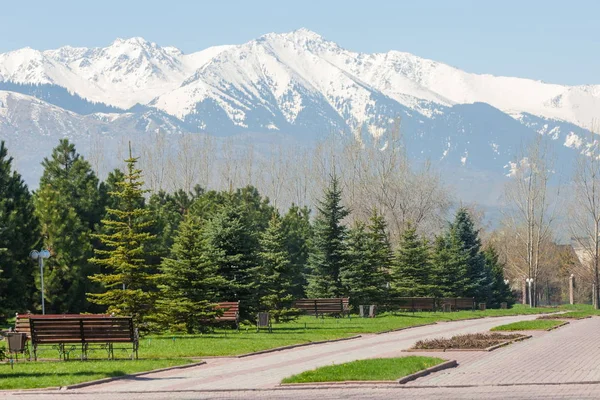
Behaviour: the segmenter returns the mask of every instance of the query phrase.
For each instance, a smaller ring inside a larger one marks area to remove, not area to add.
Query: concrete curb
[[[302,343],[279,347],[270,349],[262,350],[255,352],[238,355],[222,356],[204,356],[200,358],[207,359],[232,359],[242,358],[275,352],[314,345],[332,343],[343,341],[351,340],[363,337],[362,335],[356,335],[350,337],[327,340],[314,342]]]
[[[547,331],[551,331],[559,328],[569,324],[571,322],[565,321],[563,323],[556,326],[552,327],[548,329],[545,330]]]
[[[18,389],[4,389],[0,390],[0,395],[5,394],[23,394],[41,392],[50,391],[52,392],[61,390],[61,387],[55,386],[51,386],[53,387],[40,388]]]
[[[435,325],[439,323],[437,322],[433,322],[429,323],[411,326],[400,328],[374,333],[377,335],[388,333],[396,332],[405,330],[410,329],[426,326]]]
[[[415,373],[404,377],[397,380],[397,384],[406,384],[406,383],[417,379],[424,376],[428,375],[432,373],[451,368],[459,366],[456,360],[450,360],[437,365]]]
[[[302,388],[325,387],[345,386],[352,385],[365,385],[369,386],[384,385],[397,385],[397,381],[334,381],[332,382],[319,382],[297,383],[282,383],[277,387],[284,388]]]
[[[74,384],[61,387],[60,388],[61,391],[82,388],[90,386],[109,382],[117,380],[132,378],[141,376],[153,373],[165,372],[166,371],[189,368],[205,364],[207,363],[204,361],[199,362],[175,366],[152,370],[112,377],[103,378],[91,381]],[[48,390],[46,389],[39,389],[42,390]]]

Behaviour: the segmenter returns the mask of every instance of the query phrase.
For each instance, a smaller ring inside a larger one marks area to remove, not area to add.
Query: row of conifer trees
[[[352,304],[384,304],[396,296],[474,297],[493,307],[504,301],[511,302],[511,295],[503,276],[503,269],[493,248],[483,248],[468,212],[462,208],[458,210],[452,223],[431,242],[417,234],[413,227],[407,226],[398,244],[390,243],[385,220],[375,208],[369,220],[348,226],[344,223],[350,212],[342,205],[342,190],[335,175],[317,205],[314,218],[308,208],[293,205],[282,214],[252,186],[230,191],[208,191],[198,186],[193,192],[148,193],[144,190],[143,175],[130,151],[124,170],[112,171],[104,182],[100,182],[89,164],[66,139],[62,141],[43,162],[44,171],[37,191],[31,193],[12,164],[4,143],[0,144],[0,305],[1,316],[39,308],[39,272],[27,254],[34,248],[47,247],[53,255],[46,261],[45,294],[47,313],[108,312],[134,316],[137,322],[149,328],[194,331],[202,330],[215,315],[214,302],[240,300],[242,319],[252,319],[257,311],[269,310],[277,321],[285,321],[297,315],[291,307],[293,298],[350,296]]]

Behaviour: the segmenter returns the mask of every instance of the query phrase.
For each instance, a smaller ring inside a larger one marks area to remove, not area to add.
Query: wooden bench
[[[455,311],[460,310],[475,310],[475,298],[443,298],[441,301],[442,308],[445,304],[450,306],[450,309]]]
[[[32,313],[21,314],[17,313],[15,321],[15,331],[27,334],[28,340],[31,336],[29,319],[32,317],[40,319],[56,319],[75,318],[79,318],[83,317],[88,318],[109,318],[112,316],[109,314],[43,314],[30,314]]]
[[[76,345],[80,346],[82,360],[86,360],[90,346],[94,345],[106,351],[109,359],[114,359],[115,344],[131,344],[131,358],[138,358],[138,348],[139,338],[131,317],[114,317],[104,318],[80,316],[81,317],[59,318],[38,317],[30,316],[29,320],[31,337],[34,359],[37,360],[38,345],[50,345],[59,351],[59,357],[68,360],[70,352],[78,349]],[[128,350],[130,347],[117,347],[117,349]]]
[[[239,301],[234,302],[223,302],[217,303],[216,309],[222,310],[222,314],[216,317],[215,320],[217,322],[233,322],[239,331]]]
[[[294,302],[292,307],[303,311],[309,315],[313,315],[316,317],[323,316],[326,314],[330,314],[339,315],[348,314],[349,308],[349,298],[317,298],[313,299],[296,299]]]
[[[397,297],[390,300],[389,308],[400,310],[405,310],[413,312],[418,311],[436,311],[436,299],[432,297]]]

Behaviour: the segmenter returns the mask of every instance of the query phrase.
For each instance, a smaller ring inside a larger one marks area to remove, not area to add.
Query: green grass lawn
[[[546,330],[555,327],[564,323],[564,321],[558,320],[534,320],[530,321],[524,321],[498,326],[491,329],[491,331],[514,331],[537,330]]]
[[[592,311],[571,311],[560,314],[552,315],[547,315],[537,318],[542,319],[580,319],[585,318],[596,315],[600,315],[599,313],[594,310]]]
[[[558,307],[559,308],[563,310],[567,310],[582,311],[594,312],[598,315],[600,315],[600,310],[595,310],[592,304],[575,304],[571,305],[569,304],[565,304]]]
[[[397,379],[439,364],[446,361],[438,358],[417,356],[410,356],[398,358],[387,358],[360,360],[343,364],[327,366],[304,372],[284,379],[281,383],[337,382],[342,381],[384,381]]]
[[[173,359],[133,360],[96,361],[40,362],[15,362],[12,370],[10,364],[0,363],[0,389],[15,389],[40,388],[62,386],[109,377],[121,376],[132,373],[145,371],[190,363],[191,359]]]

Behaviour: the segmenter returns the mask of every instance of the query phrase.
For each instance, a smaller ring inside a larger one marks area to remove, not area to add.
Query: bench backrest
[[[217,303],[216,309],[224,310],[223,311],[222,315],[216,317],[216,321],[237,321],[239,318],[239,301],[235,302],[223,302]]]
[[[111,314],[35,314],[27,313],[25,314],[16,314],[15,325],[15,331],[23,333],[26,333],[28,337],[31,337],[30,323],[29,320],[30,318],[43,319],[62,319],[83,318],[81,317],[90,318],[111,318]]]
[[[435,310],[435,298],[431,297],[397,297],[390,300],[392,306],[398,309],[415,310]]]
[[[442,299],[442,304],[450,304],[455,310],[462,309],[472,309],[474,308],[475,300],[474,298],[446,298]]]
[[[314,299],[299,299],[294,301],[293,307],[304,311],[309,314],[315,315],[318,314],[339,313],[348,312],[349,298],[316,298]]]
[[[132,317],[88,318],[89,317],[70,318],[43,318],[31,317],[29,320],[30,324],[31,338],[33,344],[72,343],[98,343],[121,342],[133,342],[137,341],[137,336],[134,329]]]

